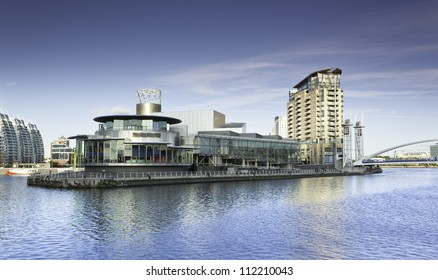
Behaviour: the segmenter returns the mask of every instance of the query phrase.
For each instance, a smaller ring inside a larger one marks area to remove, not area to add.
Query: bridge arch
[[[432,142],[438,142],[438,139],[429,139],[427,140],[422,140],[408,143],[399,145],[382,150],[369,155],[361,159],[354,162],[353,165],[354,166],[358,166],[363,165],[363,161],[366,160],[368,160],[376,156],[387,152],[395,149],[408,146],[425,143]]]

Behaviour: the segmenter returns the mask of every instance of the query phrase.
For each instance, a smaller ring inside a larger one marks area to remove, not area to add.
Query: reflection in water
[[[392,169],[378,175],[369,176],[314,178],[290,180],[244,182],[108,189],[62,190],[28,187],[23,178],[0,177],[0,259],[383,259],[438,259],[436,211],[438,210],[437,169]]]
[[[328,178],[313,178],[298,181],[296,186],[297,190],[290,199],[294,205],[298,205],[301,213],[305,218],[300,220],[302,223],[297,224],[299,235],[303,240],[299,240],[306,248],[312,254],[318,255],[325,259],[342,259],[344,256],[342,250],[342,246],[332,246],[332,244],[337,244],[341,245],[345,239],[344,235],[345,229],[344,216],[347,214],[339,201],[344,198],[344,177],[332,177]]]

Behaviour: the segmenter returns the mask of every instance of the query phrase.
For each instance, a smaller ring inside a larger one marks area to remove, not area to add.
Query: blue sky
[[[425,139],[438,138],[438,1],[384,1],[294,1],[290,0],[214,1],[136,1],[92,0],[84,1],[42,0],[36,1],[0,0],[0,108],[5,112],[37,124],[43,136],[47,151],[50,141],[62,135],[93,134],[98,125],[91,119],[100,115],[118,113],[134,113],[137,88],[153,88],[162,89],[162,111],[198,109],[214,109],[226,114],[228,122],[246,122],[248,132],[270,133],[276,115],[285,115],[289,90],[310,73],[323,68],[332,67],[342,68],[341,85],[344,91],[344,116],[365,120],[365,153],[371,153],[396,144]]]

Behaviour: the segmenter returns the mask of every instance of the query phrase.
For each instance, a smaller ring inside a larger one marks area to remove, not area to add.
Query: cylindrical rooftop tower
[[[161,91],[156,89],[138,89],[137,92],[138,101],[136,107],[136,114],[139,115],[149,115],[155,113],[161,112]]]

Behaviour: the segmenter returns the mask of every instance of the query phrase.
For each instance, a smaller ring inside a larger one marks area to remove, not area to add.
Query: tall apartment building
[[[288,137],[307,144],[302,149],[302,158],[305,162],[313,164],[333,164],[342,157],[342,148],[343,98],[343,91],[340,86],[340,76],[342,73],[341,69],[335,68],[327,68],[310,74],[296,85],[289,93],[289,101],[287,104]]]
[[[17,118],[10,118],[8,115],[0,113],[0,165],[26,164],[35,163],[40,163],[44,162],[44,147],[42,138],[40,132],[35,124],[29,123]]]
[[[288,138],[287,119],[287,117],[285,116],[276,116],[275,119],[275,123],[271,133],[273,135],[277,135],[282,137],[283,138]]]

